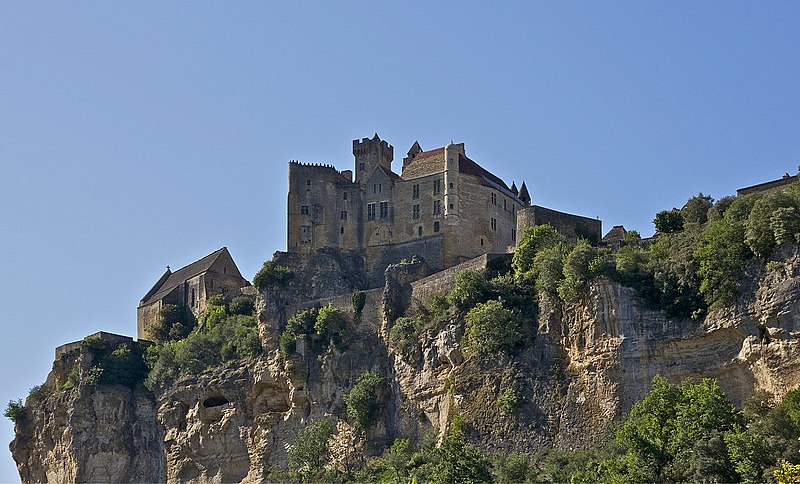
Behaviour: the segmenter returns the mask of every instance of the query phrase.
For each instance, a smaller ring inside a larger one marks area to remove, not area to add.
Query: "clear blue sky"
[[[175,269],[226,245],[248,279],[275,250],[284,250],[287,162],[292,159],[351,167],[351,140],[377,133],[395,146],[396,167],[415,139],[426,149],[464,141],[468,155],[509,182],[526,180],[535,204],[602,219],[606,230],[619,223],[649,236],[655,212],[681,205],[700,191],[718,198],[745,186],[796,172],[800,156],[800,2],[721,2],[354,2],[91,2],[4,2],[0,8],[0,263],[0,321],[3,328],[0,403],[27,396],[28,388],[45,380],[56,346],[101,330],[134,335],[136,304],[169,263]],[[0,482],[19,479],[8,452],[0,461]],[[0,442],[13,438],[10,422],[2,418]]]

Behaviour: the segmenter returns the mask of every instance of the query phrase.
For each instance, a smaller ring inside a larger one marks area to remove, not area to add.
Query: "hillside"
[[[254,281],[259,290],[254,300],[214,301],[189,335],[171,333],[168,320],[154,346],[100,337],[61,349],[46,383],[16,407],[16,436],[11,448],[23,481],[181,481],[204,482],[367,479],[400,480],[410,472],[423,479],[446,480],[449,454],[480,461],[485,456],[594,448],[650,389],[657,374],[676,384],[687,378],[714,378],[732,403],[739,407],[755,392],[768,392],[775,403],[799,384],[800,261],[795,190],[723,200],[715,203],[700,194],[679,210],[657,216],[658,238],[642,242],[633,235],[619,249],[595,248],[583,242],[570,246],[548,225],[528,231],[515,254],[487,255],[435,274],[418,257],[387,268],[383,288],[367,289],[359,253],[323,250],[308,256],[278,252]],[[374,470],[393,455],[406,463],[392,478]],[[421,452],[411,472],[411,448]]]

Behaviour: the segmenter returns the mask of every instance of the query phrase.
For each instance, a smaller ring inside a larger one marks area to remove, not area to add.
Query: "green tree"
[[[711,196],[705,195],[702,192],[688,200],[681,210],[681,214],[685,223],[705,224],[708,219],[708,213],[713,205],[713,199]]]
[[[588,241],[584,240],[580,240],[569,253],[564,260],[563,269],[564,278],[558,285],[557,291],[562,300],[568,303],[573,303],[579,298],[580,292],[595,273],[591,266],[594,261],[598,258],[598,251],[590,245]]]
[[[698,272],[700,279],[700,290],[707,304],[711,307],[725,306],[733,303],[738,295],[738,283],[744,274],[748,260],[749,252],[744,242],[744,230],[739,226],[730,224],[727,220],[722,219],[715,222],[711,222],[702,235],[695,251],[694,256],[699,263]]]
[[[669,234],[679,232],[683,230],[684,222],[683,214],[676,207],[671,210],[665,210],[657,213],[653,222],[657,233],[660,234]]]
[[[276,265],[271,261],[265,261],[262,267],[255,275],[253,279],[253,284],[258,290],[262,291],[271,285],[283,285],[290,281],[295,275],[293,271],[288,267]]]
[[[460,311],[464,312],[469,310],[478,304],[487,300],[489,292],[486,276],[483,272],[475,270],[466,270],[461,272],[456,276],[453,288],[449,295],[449,302],[453,305]]]
[[[558,290],[559,285],[564,278],[564,262],[570,251],[568,245],[560,243],[553,246],[545,248],[539,251],[534,258],[534,262],[525,280],[533,283],[538,294],[545,294],[554,299],[559,297]]]
[[[11,400],[9,401],[4,411],[4,416],[10,419],[15,424],[26,417],[26,409],[21,399],[15,400],[17,401]]]
[[[356,382],[344,398],[347,410],[348,417],[360,428],[365,428],[374,422],[380,401],[384,398],[386,382],[384,377],[374,372],[366,372],[359,376]]]
[[[288,462],[290,470],[303,472],[313,480],[313,476],[319,473],[329,461],[330,457],[329,441],[333,434],[333,427],[328,420],[322,419],[313,422],[299,431],[294,443],[288,451]]]
[[[782,192],[776,192],[763,197],[755,201],[749,214],[746,224],[745,239],[752,252],[762,259],[767,259],[777,244],[776,235],[774,228],[778,228],[783,241],[793,238],[797,229],[797,202],[788,195]],[[778,210],[791,208],[795,210]]]
[[[229,307],[229,311],[231,314],[246,315],[251,315],[255,310],[255,301],[252,297],[248,296],[237,296],[230,301]]]
[[[566,242],[565,237],[549,224],[542,224],[526,229],[514,253],[512,260],[512,267],[518,281],[532,284],[533,280],[530,277],[530,272],[534,265],[534,261],[537,254],[544,249],[547,249]]]
[[[316,333],[326,339],[330,338],[338,343],[344,335],[347,321],[342,311],[331,304],[329,304],[319,309],[314,326]]]
[[[466,314],[465,322],[465,349],[467,353],[481,356],[488,355],[503,350],[509,350],[521,341],[523,335],[517,317],[498,300],[491,300],[476,306]]]
[[[490,463],[487,457],[479,450],[465,441],[465,423],[457,416],[451,423],[450,430],[437,451],[439,459],[431,472],[430,481],[434,483],[461,483],[492,482],[492,477],[490,470]]]

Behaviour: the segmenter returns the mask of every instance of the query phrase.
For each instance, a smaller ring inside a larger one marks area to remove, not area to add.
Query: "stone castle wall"
[[[518,238],[521,238],[525,230],[536,225],[548,224],[552,226],[561,233],[570,241],[574,243],[581,238],[587,239],[593,243],[598,243],[602,237],[602,222],[598,219],[593,219],[557,211],[534,205],[523,209],[518,212],[516,221]]]

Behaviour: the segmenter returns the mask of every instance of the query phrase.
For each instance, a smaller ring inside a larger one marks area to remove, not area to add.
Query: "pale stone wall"
[[[602,237],[602,222],[598,219],[593,219],[557,211],[534,205],[524,209],[517,214],[517,232],[519,235],[518,240],[520,239],[527,228],[543,224],[549,224],[561,233],[570,241],[574,243],[580,238],[584,238],[588,239],[593,243],[598,243]]]
[[[434,181],[438,180],[443,184],[443,178],[441,174],[406,180],[400,180],[396,182],[394,203],[395,209],[395,236],[397,242],[405,242],[436,234],[434,230],[434,221],[440,221],[440,233],[443,228],[443,214],[438,216],[433,215],[434,200],[439,200],[443,202],[443,193],[434,194]],[[419,218],[414,218],[414,205],[419,205]],[[418,198],[413,198],[415,186],[418,186]]]

